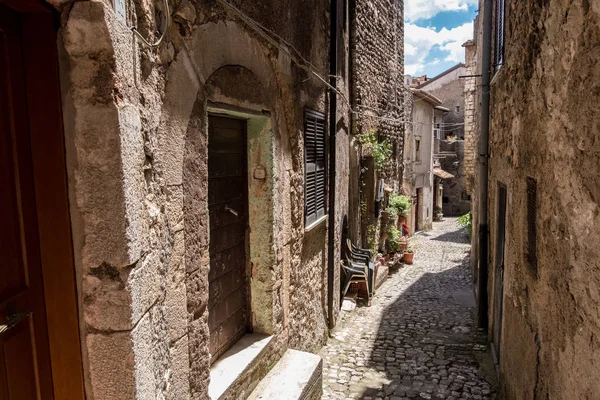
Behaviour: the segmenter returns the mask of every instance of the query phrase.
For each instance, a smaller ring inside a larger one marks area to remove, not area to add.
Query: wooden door
[[[247,177],[246,122],[242,120],[213,116],[209,116],[209,155],[208,160],[209,182],[208,190],[210,222],[210,261],[209,284],[209,322],[211,363],[221,355],[248,331],[250,314],[246,256],[247,206]]]
[[[498,201],[497,220],[496,243],[495,266],[494,291],[493,330],[492,336],[496,359],[498,365],[500,358],[500,350],[502,327],[503,297],[504,260],[505,244],[506,199],[506,187],[500,183],[498,186]]]
[[[53,393],[50,358],[36,208],[25,83],[20,21],[20,15],[0,3],[0,242],[1,246],[0,271],[0,377],[0,398],[13,400],[52,399]]]
[[[422,208],[423,204],[423,189],[419,187],[416,191],[416,205],[415,210],[416,208],[415,228],[415,232],[421,230],[423,225],[423,212]]]

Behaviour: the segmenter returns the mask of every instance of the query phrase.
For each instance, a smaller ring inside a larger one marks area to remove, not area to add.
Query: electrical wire
[[[170,13],[169,9],[168,0],[164,0],[165,10],[165,26],[161,35],[155,43],[151,43],[138,31],[136,27],[127,26],[134,34],[140,40],[147,46],[151,48],[155,48],[159,46],[163,41],[167,31],[169,30],[171,18],[170,17]]]
[[[341,92],[338,88],[331,85],[322,75],[329,77],[341,78],[337,75],[322,74],[313,64],[303,57],[301,53],[292,45],[275,32],[265,27],[226,0],[215,0],[220,4],[231,11],[268,42],[275,47],[284,53],[301,69],[311,74],[315,77],[331,90],[335,91],[342,99],[352,114],[363,116],[365,118],[372,118],[393,123],[406,124],[411,124],[432,125],[435,123],[416,122],[393,117],[377,115],[372,115],[365,112],[354,109],[351,104],[345,93]],[[363,105],[356,106],[362,110],[367,110],[372,111],[378,114],[386,113],[386,111],[372,107]],[[413,104],[426,99],[417,99]],[[446,123],[437,123],[444,127]],[[454,125],[465,125],[463,124],[451,124]],[[293,50],[294,55],[289,49]]]

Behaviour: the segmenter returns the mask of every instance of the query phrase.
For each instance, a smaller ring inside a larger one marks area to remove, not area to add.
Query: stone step
[[[263,379],[247,399],[252,400],[265,400],[269,399],[286,400],[316,400],[321,398],[322,392],[322,361],[321,357],[311,353],[291,349],[286,351],[281,359]]]

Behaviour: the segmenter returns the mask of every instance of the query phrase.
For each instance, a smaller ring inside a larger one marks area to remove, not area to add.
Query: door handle
[[[8,316],[7,320],[4,324],[0,325],[0,335],[1,335],[7,332],[29,316],[32,313],[29,311],[25,311],[27,312],[14,313]]]
[[[234,216],[238,217],[238,212],[229,207],[230,206],[225,205],[224,210],[227,211],[231,212]]]

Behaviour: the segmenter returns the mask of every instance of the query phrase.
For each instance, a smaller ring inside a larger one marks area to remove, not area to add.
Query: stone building
[[[444,215],[451,216],[458,216],[467,213],[470,209],[470,195],[467,190],[467,173],[469,166],[465,165],[464,152],[464,118],[465,114],[464,80],[463,76],[468,72],[464,64],[460,63],[419,85],[418,89],[428,92],[441,100],[443,105],[448,111],[443,114],[442,118],[436,118],[435,123],[439,133],[434,146],[434,156],[441,169],[452,175],[453,178],[443,180],[443,188],[442,207]]]
[[[329,328],[334,326],[339,308],[342,217],[349,213],[350,142],[349,81],[350,9],[344,1],[262,1],[244,2],[170,0],[151,2],[127,1],[1,0],[0,4],[1,88],[3,226],[3,252],[7,243],[8,279],[1,287],[0,322],[10,328],[10,336],[3,333],[4,352],[0,391],[10,390],[10,399],[32,399],[38,389],[44,399],[168,399],[245,398],[289,349],[316,352],[325,342]],[[370,51],[377,40],[394,49],[396,67],[372,79],[373,89],[356,84],[358,104],[373,104],[384,98],[395,99],[387,78],[402,77],[402,6],[398,1],[390,13],[377,21],[397,29],[365,40],[363,34],[372,10],[362,4],[355,7],[356,54]],[[360,129],[377,129],[386,135],[398,135],[402,125],[381,125],[359,118]],[[311,367],[320,380],[319,357]],[[311,395],[319,396],[318,380]],[[368,68],[358,60],[354,68]],[[377,68],[360,70],[375,74]],[[388,1],[377,5],[387,10]]]
[[[434,186],[434,160],[433,156],[435,135],[436,133],[434,120],[441,117],[445,109],[440,110],[442,102],[434,96],[424,91],[412,88],[412,116],[411,121],[412,129],[405,134],[404,143],[404,180],[403,184],[407,192],[414,200],[410,213],[407,224],[411,233],[423,230],[428,230],[432,227],[434,208],[434,197],[438,197],[439,193]]]
[[[483,101],[489,93],[489,163],[484,156],[481,172],[476,172],[474,189],[482,203],[473,211],[479,225],[474,231],[481,256],[478,287],[481,323],[489,326],[489,338],[496,355],[501,389],[507,399],[575,399],[596,398],[600,392],[600,370],[597,365],[600,354],[600,270],[598,266],[600,235],[599,191],[600,111],[596,105],[600,98],[600,70],[597,65],[600,54],[600,3],[584,1],[525,2],[514,0],[480,1],[474,41],[479,71],[483,73],[477,93]],[[474,121],[476,136],[486,156],[486,110],[484,101],[476,110]]]
[[[441,130],[441,139],[447,139],[448,136],[453,136],[460,140],[464,139],[464,83],[461,77],[466,74],[465,64],[459,63],[436,76],[420,84],[417,88],[428,92],[440,99],[445,107],[450,110],[444,117],[444,124]]]
[[[306,1],[159,0],[152,2],[131,1],[0,0],[0,60],[3,184],[3,252],[7,242],[8,280],[0,288],[0,324],[11,332],[0,337],[4,346],[0,391],[17,400],[34,398],[36,390],[46,399],[241,399],[268,390],[270,372],[282,365],[304,365],[303,388],[308,399],[320,397],[320,358],[311,354],[323,345],[340,312],[341,238],[344,216],[348,219],[351,234],[359,241],[363,225],[373,220],[362,216],[362,203],[373,209],[376,183],[381,179],[399,191],[402,176],[403,135],[407,120],[403,82],[403,3],[399,0],[358,2],[312,0]],[[373,159],[357,143],[354,135],[371,131],[393,144],[393,154],[382,170],[364,169]]]
[[[376,211],[382,209],[375,204],[382,204],[386,199],[379,199],[376,191],[378,184],[382,179],[387,190],[401,191],[403,140],[406,122],[411,119],[404,112],[406,90],[403,83],[404,77],[404,15],[403,0],[375,0],[371,1],[350,1],[350,84],[351,104],[354,111],[352,115],[352,124],[353,146],[350,151],[349,237],[366,247],[374,247],[379,237],[380,222]],[[371,154],[366,153],[356,139],[356,135],[366,134],[370,132],[380,139],[386,138],[392,145],[391,159],[381,170],[377,170]]]
[[[477,97],[477,86],[480,81],[480,74],[478,74],[477,46],[475,40],[469,40],[462,45],[465,47],[465,76],[463,81],[464,91],[464,155],[463,159],[464,171],[466,178],[466,191],[472,198],[473,194],[474,176],[476,164],[477,149],[475,148],[476,144],[476,131],[475,122],[476,110],[479,104],[479,100]]]

